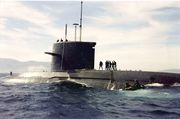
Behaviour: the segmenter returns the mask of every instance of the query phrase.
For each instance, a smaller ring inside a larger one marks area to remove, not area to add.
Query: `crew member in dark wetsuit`
[[[127,82],[125,85],[124,89],[127,90],[131,88],[131,85]]]
[[[112,61],[112,68],[113,70],[117,70],[116,66],[116,62],[114,61]]]
[[[105,69],[108,70],[108,61],[106,61],[105,64]]]
[[[117,65],[115,60],[114,63],[114,70],[117,70]]]
[[[114,70],[114,61],[112,61],[111,65],[112,63],[112,70]]]
[[[103,71],[103,62],[101,60],[99,63],[99,70],[102,69]]]
[[[109,70],[109,61],[107,61],[107,70]]]
[[[109,62],[109,70],[113,69],[112,68],[112,64],[111,61],[107,61]]]
[[[12,76],[12,72],[10,72],[10,76]]]
[[[133,87],[138,89],[142,88],[138,80],[135,80],[135,82],[133,86]]]

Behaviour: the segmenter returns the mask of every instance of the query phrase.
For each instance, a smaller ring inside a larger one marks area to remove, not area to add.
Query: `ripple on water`
[[[179,93],[180,89],[178,87],[174,88],[169,88],[165,89],[161,88],[155,89],[149,89],[134,91],[110,91],[98,89],[91,89],[87,88],[81,89],[70,88],[58,85],[51,83],[46,83],[44,84],[24,84],[10,85],[0,84],[0,117],[9,118],[44,119],[56,119],[60,118],[65,119],[80,119],[78,118],[87,119],[133,119],[152,119],[160,118],[167,119],[180,118],[180,104],[179,102],[180,98]]]

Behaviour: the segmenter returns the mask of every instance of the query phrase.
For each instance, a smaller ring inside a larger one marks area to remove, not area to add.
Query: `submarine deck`
[[[74,80],[81,83],[85,83],[93,87],[107,88],[109,84],[111,84],[115,82],[117,88],[121,88],[123,87],[125,82],[129,82],[130,83],[134,82],[134,80],[138,80],[141,84],[156,83],[161,83],[165,85],[171,85],[175,83],[180,83],[180,74],[174,73],[155,72],[145,71],[126,71],[120,70],[116,71],[104,70],[74,70],[72,71],[52,72],[30,72],[21,74],[17,77],[22,78],[44,78],[49,79],[68,80]]]

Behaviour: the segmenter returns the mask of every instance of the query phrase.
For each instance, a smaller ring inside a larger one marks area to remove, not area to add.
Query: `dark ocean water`
[[[158,88],[154,88],[135,91],[113,91],[98,89],[91,89],[85,88],[81,89],[69,88],[60,86],[54,83],[34,84],[5,84],[1,81],[6,80],[5,75],[1,75],[0,82],[0,119],[63,119],[180,119],[180,87]]]

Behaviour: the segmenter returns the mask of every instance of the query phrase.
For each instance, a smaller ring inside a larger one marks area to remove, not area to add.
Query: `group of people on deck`
[[[106,61],[105,64],[105,70],[117,70],[117,65],[115,61],[114,60],[112,61]],[[99,70],[103,70],[103,62],[101,60],[99,63]]]

